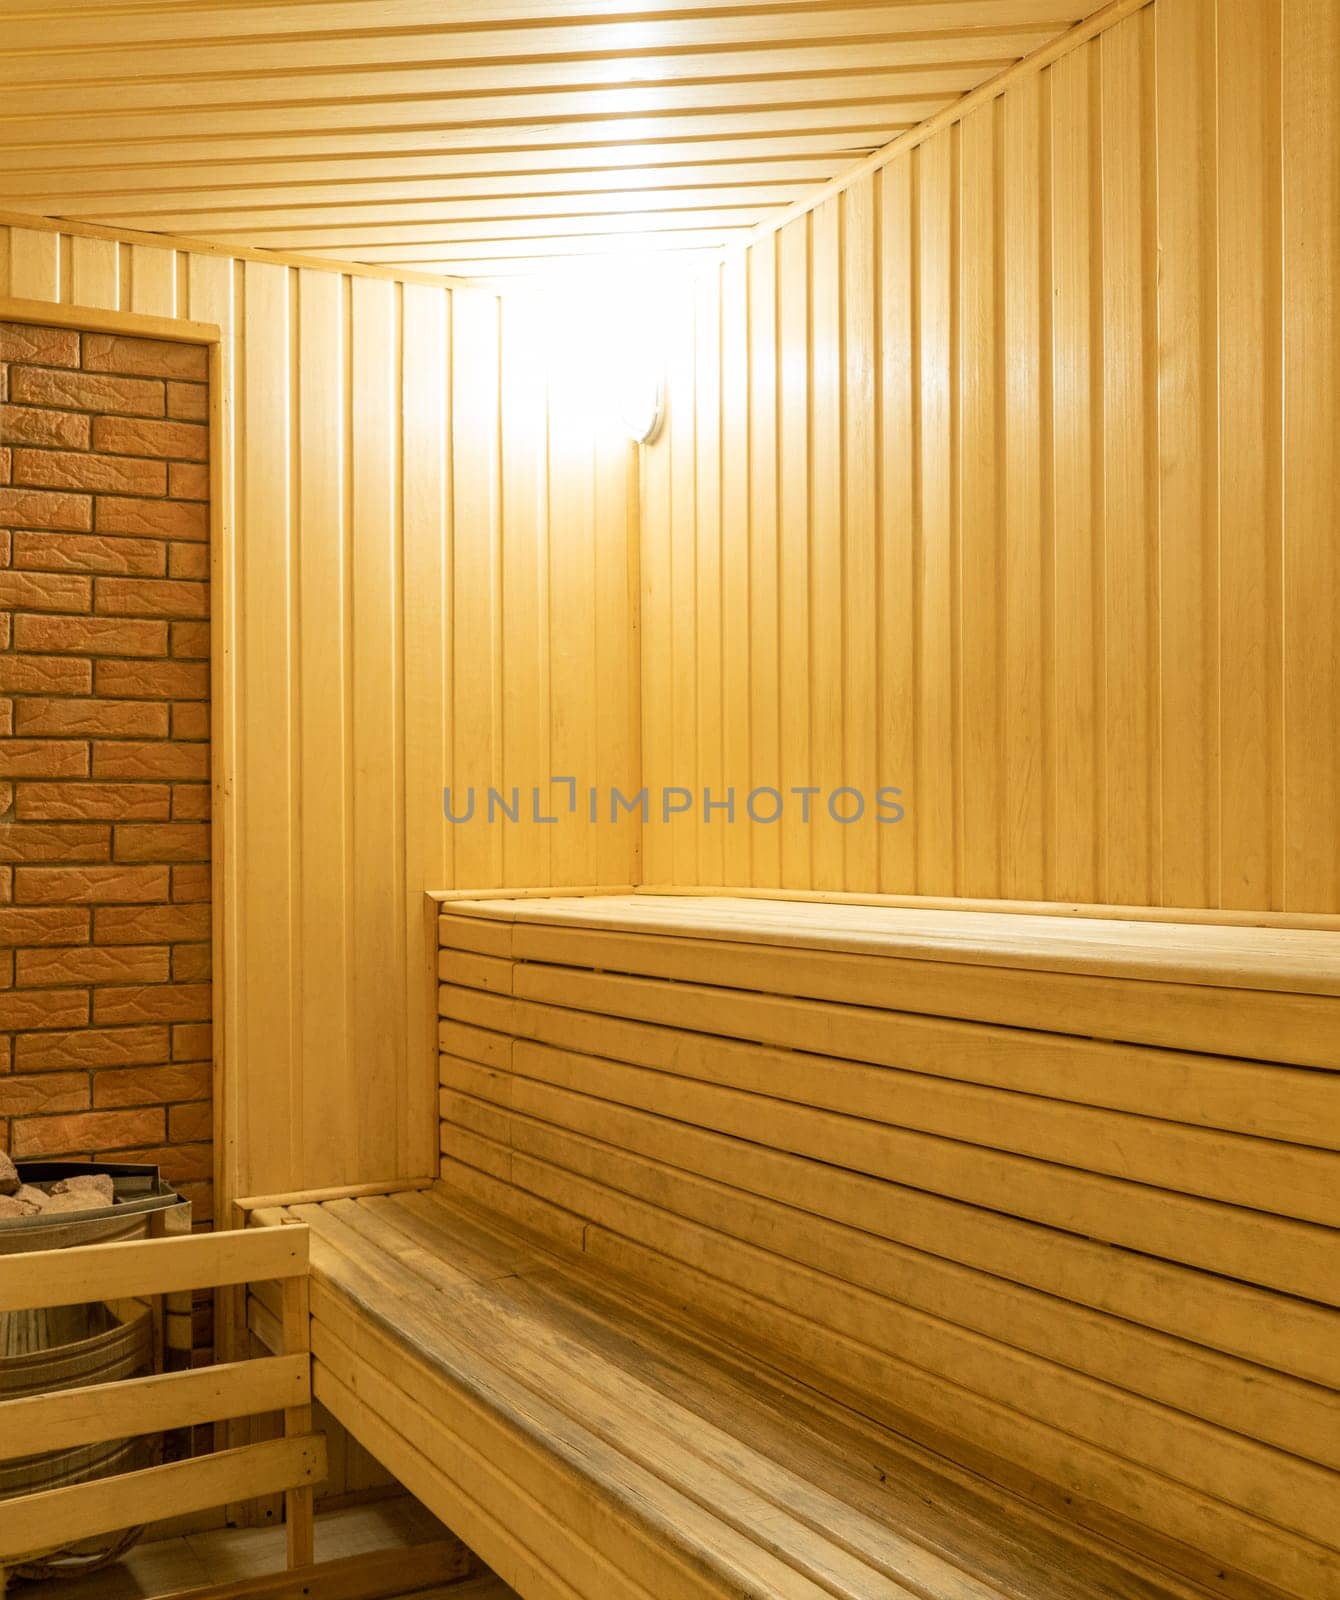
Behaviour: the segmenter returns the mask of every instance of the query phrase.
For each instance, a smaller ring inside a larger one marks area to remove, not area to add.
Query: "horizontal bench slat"
[[[840,1223],[911,1249],[928,1260],[963,1264],[999,1281],[1041,1289],[1054,1300],[1092,1307],[1133,1323],[1334,1389],[1340,1388],[1340,1347],[1335,1310],[1030,1222],[794,1155],[683,1127],[678,1131],[675,1164],[690,1175]],[[468,1161],[497,1179],[510,1177],[512,1149],[465,1124],[443,1122],[440,1146],[445,1157]],[[580,1218],[571,1219],[564,1240],[580,1245]],[[632,1132],[622,1150],[639,1157],[645,1155]]]
[[[656,895],[452,903],[439,923],[441,1190],[416,1197],[427,1213],[453,1194],[580,1257],[545,1280],[557,1293],[573,1271],[695,1315],[707,1332],[892,1430],[908,1432],[1089,1529],[1147,1533],[1174,1567],[1216,1588],[1235,1573],[1304,1595],[1340,1579],[1340,1054],[1340,931],[1206,923],[901,907]],[[420,1249],[435,1261],[429,1215]]]
[[[1273,1581],[1302,1595],[1316,1592],[1340,1576],[1340,1556],[1331,1548],[1254,1517],[1246,1511],[1169,1480],[1163,1473],[1116,1455],[1057,1427],[1036,1422],[1005,1404],[979,1397],[946,1382],[888,1362],[868,1363],[858,1383],[833,1378],[833,1334],[773,1301],[744,1293],[726,1278],[668,1263],[661,1253],[586,1221],[582,1226],[583,1252],[591,1265],[617,1281],[634,1282],[665,1302],[690,1306],[703,1327],[750,1328],[773,1362],[785,1357],[785,1370],[823,1374],[825,1391],[891,1429],[929,1440],[968,1440],[1000,1461],[1027,1459],[1031,1469],[1072,1496],[1122,1508],[1123,1515],[1169,1539],[1217,1552],[1221,1563],[1254,1573],[1271,1572]],[[443,1177],[476,1202],[531,1227],[539,1210],[528,1210],[522,1189],[444,1166]]]
[[[997,1600],[995,1586],[979,1584],[927,1551],[895,1549],[887,1524],[875,1524],[815,1484],[807,1484],[786,1466],[741,1447],[729,1434],[704,1422],[607,1355],[588,1332],[580,1362],[573,1362],[545,1296],[537,1295],[533,1307],[509,1284],[507,1296],[451,1298],[448,1302],[453,1344],[458,1350],[487,1352],[486,1361],[521,1397],[543,1396],[576,1441],[588,1432],[594,1492],[628,1493],[648,1523],[714,1552],[727,1569],[772,1578],[767,1595],[792,1592],[797,1574],[828,1593],[871,1600],[910,1600],[929,1589]],[[394,1284],[398,1265],[411,1276],[399,1278],[402,1293],[414,1294],[418,1253],[393,1211],[350,1214],[345,1219],[376,1252],[378,1266]],[[656,1574],[625,1534],[607,1545],[612,1558],[646,1582]],[[748,1553],[753,1533],[773,1520],[772,1560]],[[417,1383],[426,1404],[441,1387],[430,1368]],[[778,1508],[793,1514],[788,1526],[775,1519]],[[613,1459],[626,1481],[609,1471]],[[621,1547],[632,1559],[620,1562]]]
[[[939,1378],[985,1399],[1005,1399],[1010,1407],[1140,1463],[1158,1461],[1169,1476],[1182,1477],[1189,1465],[1195,1482],[1237,1505],[1249,1504],[1285,1524],[1324,1537],[1333,1522],[1335,1480],[1329,1472],[1300,1460],[1309,1442],[1299,1436],[1288,1456],[1191,1417],[1194,1395],[1188,1388],[1176,1410],[1076,1372],[1074,1362],[1045,1358],[893,1301],[878,1283],[846,1281],[841,1254],[832,1254],[826,1271],[802,1260],[793,1245],[783,1257],[733,1234],[724,1218],[714,1226],[687,1219],[526,1154],[514,1154],[510,1182],[658,1254],[671,1277],[679,1266],[729,1284],[752,1301],[793,1308],[814,1326],[809,1332],[814,1370],[858,1384],[875,1376],[871,1352],[881,1365],[880,1392],[896,1393],[911,1381],[902,1364],[916,1368],[931,1384]],[[1313,1449],[1334,1458],[1334,1399],[1324,1414],[1310,1416]],[[755,1327],[767,1314],[754,1312]]]
[[[614,1211],[623,1196],[664,1211],[671,1243],[658,1246],[667,1255],[679,1254],[672,1237],[676,1219],[721,1232],[765,1251],[786,1240],[786,1257],[836,1279],[835,1295],[854,1283],[885,1297],[886,1337],[926,1338],[925,1317],[992,1339],[1312,1460],[1340,1468],[1340,1395],[1163,1333],[890,1243],[884,1239],[687,1172],[513,1115],[502,1145],[468,1132],[453,1103],[452,1127],[443,1144],[449,1153],[617,1230]],[[578,1186],[583,1180],[620,1193],[594,1195]],[[497,1150],[511,1158],[505,1168],[493,1164]],[[590,1214],[574,1202],[591,1200]],[[821,1191],[824,1177],[817,1173],[814,1188]]]
[[[321,1482],[326,1472],[325,1440],[317,1434],[261,1443],[121,1475],[27,1495],[15,1502],[0,1502],[0,1563],[140,1524]]]
[[[512,925],[512,956],[524,956],[524,941],[534,926],[637,936],[724,939],[804,951],[828,950],[1044,972],[1077,972],[1131,980],[1175,982],[1340,995],[1340,934],[1333,925],[1324,930],[1181,922],[1171,916],[1156,921],[1046,914],[1020,915],[1007,909],[976,910],[908,905],[880,906],[722,895],[641,894],[598,898],[557,895],[510,902],[483,899],[453,904],[441,920]]]
[[[330,1237],[341,1239],[339,1291],[318,1278],[314,1299],[314,1339],[318,1353],[318,1394],[323,1366],[333,1357],[326,1330],[331,1330],[348,1351],[355,1350],[415,1402],[403,1424],[412,1439],[429,1440],[438,1429],[438,1460],[454,1461],[460,1442],[473,1441],[493,1471],[503,1467],[527,1500],[539,1499],[547,1508],[564,1502],[571,1510],[566,1526],[584,1532],[592,1525],[565,1474],[544,1453],[548,1432],[531,1439],[532,1427],[525,1424],[519,1439],[499,1430],[499,1418],[459,1390],[451,1375],[462,1362],[473,1379],[476,1369],[471,1347],[484,1351],[484,1366],[491,1371],[496,1360],[525,1381],[522,1393],[561,1403],[564,1417],[612,1442],[624,1431],[646,1430],[640,1441],[629,1445],[668,1481],[659,1496],[677,1483],[710,1506],[715,1516],[738,1517],[757,1539],[760,1525],[769,1529],[763,1541],[803,1568],[805,1547],[813,1559],[821,1534],[873,1559],[861,1588],[806,1585],[804,1595],[818,1597],[884,1594],[878,1574],[905,1580],[914,1594],[942,1593],[973,1600],[996,1600],[1021,1593],[1013,1582],[1003,1589],[970,1574],[982,1542],[957,1505],[945,1520],[942,1554],[934,1555],[918,1541],[902,1539],[887,1516],[882,1528],[861,1533],[858,1518],[836,1506],[823,1489],[823,1475],[816,1474],[808,1513],[795,1524],[780,1513],[799,1487],[788,1467],[786,1432],[782,1450],[774,1437],[771,1458],[738,1460],[738,1446],[704,1426],[694,1436],[694,1452],[678,1477],[661,1451],[665,1418],[674,1407],[671,1391],[646,1393],[639,1405],[621,1384],[619,1397],[603,1388],[594,1400],[583,1382],[604,1369],[599,1345],[588,1332],[552,1315],[567,1280],[538,1275],[533,1292],[512,1277],[503,1285],[509,1303],[519,1297],[522,1303],[510,1316],[497,1299],[422,1299],[429,1282],[383,1252],[362,1248],[341,1229]],[[627,1572],[645,1573],[656,1546],[629,1542],[628,1512],[636,1523],[650,1519],[654,1508],[637,1499],[619,1518],[617,1482],[599,1472],[600,1457],[581,1455],[580,1474],[590,1480],[585,1492],[615,1500],[613,1524],[602,1513],[599,1548]],[[663,1527],[666,1547],[660,1558],[675,1578],[661,1577],[655,1592],[680,1592],[684,1567],[701,1565],[694,1518],[680,1517]],[[385,1330],[369,1327],[344,1297],[351,1292],[366,1305],[395,1308],[396,1317],[408,1301],[407,1330],[411,1346],[425,1352],[398,1351]],[[1076,1550],[1068,1573],[1058,1574],[1048,1593],[1057,1600],[1091,1592],[1073,1576],[1087,1571],[1088,1557]],[[648,1324],[635,1339],[636,1353],[628,1369],[640,1389],[643,1357],[655,1362],[664,1332]],[[734,1452],[737,1484],[709,1494],[702,1493],[708,1461],[728,1462]],[[767,1508],[750,1518],[739,1485],[765,1490]],[[886,1461],[893,1497],[901,1493],[901,1456]],[[689,1351],[680,1349],[675,1378],[699,1372]],[[364,1372],[348,1365],[349,1382],[368,1393]],[[597,1591],[587,1578],[580,1593],[605,1595],[606,1573]],[[414,1307],[435,1307],[438,1331]],[[909,1502],[924,1507],[915,1485],[908,1485]],[[454,1233],[458,1215],[438,1208]],[[783,1463],[787,1496],[783,1495],[775,1462]],[[503,1317],[510,1334],[504,1343],[497,1336]],[[792,1588],[779,1586],[762,1592],[789,1595]],[[719,1600],[722,1588],[710,1585],[705,1592]],[[689,1561],[679,1555],[679,1546],[695,1550]],[[660,1412],[662,1427],[655,1426],[648,1415]],[[1114,1584],[1104,1594],[1127,1593]],[[1006,1517],[1005,1537],[1012,1546]]]
[[[178,1237],[84,1246],[0,1256],[0,1313],[227,1286],[255,1279],[287,1278],[304,1274],[308,1268],[306,1235],[300,1228],[277,1230],[234,1230]]]
[[[313,1299],[313,1355],[318,1364],[317,1395],[321,1395],[320,1366],[328,1366],[348,1386],[367,1398],[415,1447],[432,1451],[434,1437],[446,1434],[434,1453],[447,1469],[466,1467],[475,1496],[490,1495],[490,1480],[504,1483],[489,1496],[500,1513],[520,1490],[523,1500],[544,1505],[573,1536],[560,1538],[551,1524],[543,1554],[565,1575],[585,1577],[584,1592],[591,1592],[592,1566],[607,1569],[603,1579],[616,1594],[620,1578],[649,1600],[720,1600],[721,1582],[674,1559],[672,1541],[655,1538],[646,1524],[599,1486],[606,1473],[647,1494],[646,1514],[656,1511],[657,1483],[648,1475],[637,1474],[577,1421],[507,1379],[504,1374],[464,1356],[447,1323],[435,1323],[412,1298],[396,1299],[385,1264],[365,1250],[354,1265],[342,1264],[342,1282],[354,1285],[365,1305],[378,1298],[394,1308],[395,1322],[420,1349],[434,1348],[437,1360],[408,1362],[381,1331],[346,1322],[342,1343],[358,1360],[345,1359],[327,1331],[339,1313],[318,1287]],[[741,1543],[736,1555],[756,1572],[766,1571],[780,1600],[790,1595],[783,1566]],[[711,1515],[662,1489],[660,1501],[673,1500],[669,1513],[706,1534]],[[470,1384],[453,1381],[453,1366],[470,1372]],[[728,1531],[718,1526],[712,1535],[719,1548]]]
[[[1340,1150],[1340,1075],[1282,1065],[1073,1037],[1067,1033],[998,1026],[573,969],[528,966],[518,973],[518,994],[512,998],[456,985],[440,990],[440,1013],[455,1021],[619,1056],[623,1051],[595,1048],[594,1037],[621,1037],[638,1025],[790,1049],[853,1060],[1180,1123]],[[595,1032],[574,1037],[574,1030],[588,1027]]]
[[[1047,1031],[1064,1018],[1066,1033],[1187,1050],[1336,1069],[1335,1036],[1340,1024],[1340,998],[990,967],[681,938],[627,936],[528,926],[514,934],[517,962],[592,968],[758,992],[984,1022]]]
[[[536,1600],[573,1600],[578,1592],[554,1569],[570,1532],[537,1501],[526,1495],[518,1516],[518,1496],[501,1487],[491,1495],[492,1478],[486,1458],[468,1456],[445,1428],[426,1419],[414,1432],[394,1398],[404,1393],[366,1369],[361,1338],[357,1358],[332,1338],[323,1344],[324,1360],[314,1361],[315,1398],[395,1475],[399,1481],[476,1551],[487,1551],[490,1566],[505,1580]],[[602,1585],[602,1600],[656,1600],[647,1590],[581,1553],[574,1562],[575,1570],[596,1573]]]
[[[787,1049],[662,1024],[655,1025],[528,1001],[513,1001],[508,1016],[515,1034],[543,1044],[690,1079],[728,1085],[791,1102],[1011,1152],[1303,1220],[1340,1225],[1340,1153],[1232,1131],[1080,1103],[1081,1086],[1070,1081],[1065,1099],[1032,1092],[1022,1083],[981,1083],[966,1076],[992,1041],[965,1040],[959,1056],[961,1078],[949,1077],[947,1060],[939,1073],[918,1073],[907,1060],[894,1067],[845,1057],[838,1028],[826,1054],[809,1052],[798,1039]],[[1019,1062],[1017,1072],[998,1065],[994,1076],[1037,1081],[1049,1070],[1048,1056],[1065,1060],[1047,1039],[1026,1035],[999,1053],[1002,1063]],[[1244,1068],[1274,1100],[1289,1098],[1291,1077],[1322,1077],[1340,1110],[1340,1077],[1276,1069]],[[450,990],[452,1010],[482,1017],[487,1013]],[[1199,1081],[1193,1071],[1174,1065],[1168,1071],[1193,1079],[1188,1098]],[[1119,1060],[1104,1063],[1115,1077],[1124,1064]],[[439,1031],[444,1044],[451,1039],[451,1023]],[[665,1010],[673,1015],[673,997],[662,997]],[[1075,1061],[1073,1077],[1080,1078],[1084,1063]],[[510,1065],[510,1053],[496,1064]]]
[[[296,1354],[223,1364],[189,1371],[159,1374],[18,1398],[0,1403],[0,1461],[17,1459],[32,1453],[35,1443],[44,1451],[84,1446],[138,1435],[261,1414],[304,1404],[310,1399],[309,1362],[304,1354]]]
[[[510,1089],[512,1108],[568,1125],[618,1144],[620,1135],[610,1135],[623,1106],[656,1116],[667,1137],[681,1123],[808,1156],[814,1159],[1044,1223],[1072,1232],[1330,1304],[1340,1303],[1340,1235],[1336,1231],[1034,1160],[736,1091],[521,1041],[515,1047]]]

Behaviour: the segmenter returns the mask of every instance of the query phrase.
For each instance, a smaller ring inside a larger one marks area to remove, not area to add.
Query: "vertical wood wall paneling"
[[[666,594],[671,608],[668,640],[669,695],[660,709],[651,709],[648,714],[669,719],[669,769],[662,775],[662,782],[691,796],[701,785],[701,750],[697,725],[698,618],[696,613],[697,499],[696,310],[692,296],[677,296],[670,308],[669,369],[670,411],[678,420],[670,439],[669,508],[671,534]],[[671,876],[677,880],[684,872],[696,873],[700,834],[696,808],[683,815],[676,811],[671,822],[653,836],[665,836],[670,850]],[[677,792],[668,804],[679,806],[683,795]]]
[[[346,400],[350,389],[344,284],[333,274],[304,270],[297,272],[297,461],[295,557],[298,594],[294,654],[301,713],[297,730],[298,854],[297,960],[299,965],[300,1013],[310,1019],[302,1043],[304,1073],[319,1064],[329,1091],[309,1098],[301,1123],[303,1167],[329,1159],[329,1151],[341,1148],[343,1107],[359,1094],[350,1031],[353,964],[349,862],[352,849],[348,795],[350,769],[348,611],[349,500],[347,480]]]
[[[874,770],[876,783],[898,789],[908,814],[900,824],[877,825],[877,883],[917,883],[918,812],[910,807],[910,797],[918,791],[918,700],[907,688],[915,680],[917,652],[916,595],[920,545],[920,329],[917,168],[911,160],[889,165],[876,174],[876,274],[879,341],[875,409],[878,431],[875,484],[877,581],[872,593],[876,624],[876,660]]]
[[[1003,554],[998,500],[1001,489],[1001,455],[998,292],[1003,286],[999,233],[1000,101],[973,111],[962,123],[957,199],[959,213],[955,290],[958,300],[959,332],[953,387],[957,408],[957,558],[951,580],[957,604],[960,654],[955,715],[961,730],[956,762],[957,880],[968,894],[992,899],[1001,893],[1001,830],[1004,795],[1001,738]]]
[[[1053,740],[1048,737],[1048,709],[1051,700],[1052,540],[1050,477],[1051,384],[1047,362],[1051,299],[1048,223],[1050,219],[1050,146],[1047,140],[1049,81],[1041,76],[1022,82],[1014,95],[999,100],[996,283],[997,305],[997,417],[1004,436],[998,442],[1000,501],[996,509],[1002,544],[998,552],[1003,616],[999,645],[1002,778],[999,893],[1008,898],[1024,898],[1047,878]]]
[[[779,397],[777,236],[772,236],[745,253],[749,316],[749,518],[747,530],[749,557],[748,625],[749,646],[746,712],[749,734],[749,777],[751,784],[775,786],[780,778],[780,717],[782,666],[780,645],[778,404]],[[777,888],[782,882],[781,831],[777,824],[756,824],[748,827],[752,884]],[[645,639],[659,625],[655,610],[644,605],[642,624]],[[644,548],[659,535],[645,515],[641,532]],[[646,473],[654,471],[659,450],[644,452]],[[646,752],[644,776],[657,772],[652,752]],[[739,537],[733,527],[727,537]]]
[[[61,298],[60,248],[62,236],[45,230],[14,227],[2,230],[8,234],[8,283],[5,292],[13,298],[59,302]]]
[[[845,786],[856,789],[863,807],[869,806],[878,780],[879,725],[877,652],[879,635],[877,453],[879,447],[877,274],[879,258],[876,179],[866,177],[841,196],[841,280],[839,297],[842,360],[841,459],[842,485],[842,582],[840,627],[844,641],[841,680],[836,689],[843,710],[841,764]],[[843,858],[837,882],[878,882],[877,837],[870,827],[840,822]],[[856,816],[856,801],[845,795],[839,814],[846,817]]]
[[[350,602],[355,623],[351,639],[354,770],[351,823],[353,835],[352,951],[355,970],[371,981],[358,985],[350,1041],[358,1066],[358,1093],[375,1105],[395,1105],[396,1117],[360,1118],[356,1148],[359,1170],[389,1170],[396,1162],[405,1108],[397,1092],[405,1071],[403,859],[406,809],[415,799],[405,793],[403,754],[403,620],[401,598],[400,286],[379,279],[352,279],[351,385],[352,543]]]
[[[120,253],[117,241],[103,238],[75,237],[70,240],[71,264],[70,302],[102,309],[118,309],[120,302]]]
[[[503,689],[503,769],[518,788],[522,815],[529,814],[532,788],[539,785],[545,814],[556,814],[549,804],[548,775],[556,771],[548,741],[550,684],[547,669],[550,636],[547,449],[546,376],[537,355],[543,348],[544,313],[538,300],[528,295],[509,308],[502,325],[500,416],[502,420],[502,636],[506,667]],[[521,829],[506,856],[506,882],[521,885],[550,882],[552,824]]]
[[[1340,484],[1335,467],[1340,445],[1340,124],[1340,9],[1328,0],[1291,0],[1284,13],[1282,158],[1283,162],[1284,410],[1289,423],[1284,440],[1284,611],[1288,627],[1285,643],[1285,904],[1307,910],[1333,910],[1340,904],[1340,770],[1334,731],[1340,724]]]
[[[238,577],[235,635],[237,670],[232,686],[237,714],[235,809],[239,965],[236,973],[242,1030],[233,1043],[232,1059],[247,1074],[265,1072],[266,1094],[245,1092],[240,1099],[239,1155],[258,1170],[287,1172],[300,1164],[304,1101],[300,1042],[295,1036],[298,983],[294,893],[298,869],[295,859],[293,565],[295,492],[293,427],[296,294],[290,268],[248,261],[243,269],[245,347],[239,365],[237,517],[234,528]]]
[[[1251,7],[1223,4],[1218,18],[1219,274],[1219,410],[1222,431],[1220,469],[1221,731],[1225,796],[1220,885],[1223,903],[1232,907],[1279,906],[1281,885],[1276,853],[1283,771],[1277,748],[1281,719],[1279,667],[1280,457],[1282,438],[1280,347],[1280,0],[1260,0]]]
[[[1050,720],[1055,724],[1055,843],[1047,892],[1061,899],[1097,899],[1102,773],[1102,616],[1099,576],[1103,518],[1100,459],[1102,406],[1101,363],[1093,345],[1104,261],[1097,240],[1101,217],[1101,189],[1095,177],[1102,149],[1095,121],[1097,52],[1084,49],[1061,59],[1050,72],[1052,172],[1052,330],[1054,597],[1054,699]]]
[[[721,273],[714,271],[697,282],[693,298],[695,431],[693,516],[695,533],[692,606],[696,621],[695,720],[699,795],[695,794],[695,809],[700,817],[698,869],[711,881],[724,878],[725,812],[706,808],[725,799],[723,723],[723,530],[721,492],[723,411],[721,389]]]
[[[220,1197],[429,1172],[435,1157],[433,919],[424,917],[424,889],[633,881],[640,829],[634,820],[613,829],[570,816],[561,859],[552,859],[554,827],[449,827],[440,808],[444,784],[521,782],[520,771],[548,776],[557,718],[588,783],[638,790],[634,616],[629,591],[636,469],[626,440],[573,416],[550,431],[535,328],[494,295],[61,234],[45,227],[0,226],[0,295],[216,322],[223,331],[216,396],[225,447],[213,467],[215,511],[230,537],[215,542],[212,579],[215,798],[216,1000],[216,1158]],[[500,362],[526,365],[532,403],[503,418]],[[548,586],[558,561],[564,651],[550,655]],[[542,624],[526,642],[525,616]]]
[[[607,783],[618,783],[624,793],[636,794],[641,778],[640,723],[641,711],[639,617],[639,451],[621,431],[602,427],[594,440],[595,552],[595,586],[594,607],[596,696],[593,716],[596,741],[596,769]],[[641,882],[641,814],[621,812],[617,823],[606,818],[595,834],[595,884]]]
[[[721,360],[697,343],[697,403],[678,395],[666,437],[644,454],[647,484],[724,474],[720,533],[649,493],[644,504],[644,637],[673,649],[674,778],[649,731],[646,780],[683,782],[697,760],[744,793],[754,784],[894,783],[909,790],[905,824],[843,829],[824,822],[743,823],[747,844],[681,818],[672,852],[648,849],[648,882],[711,885],[738,861],[753,885],[1260,910],[1340,911],[1340,665],[1333,467],[1337,445],[1336,281],[1340,281],[1336,120],[1340,81],[1334,10],[1314,0],[1155,0],[754,244],[721,267]],[[714,586],[698,582],[699,606],[651,581],[656,567],[729,569],[738,548],[749,551],[747,684],[717,655]],[[746,343],[748,449],[718,453],[716,373],[735,388]],[[878,383],[864,381],[867,339],[878,338]],[[879,436],[871,482],[866,431]],[[875,281],[874,333],[863,283]]]
[[[1183,151],[1183,160],[1163,163],[1159,173],[1158,226],[1162,247],[1159,274],[1159,520],[1166,535],[1160,548],[1163,769],[1161,826],[1164,844],[1162,895],[1168,904],[1215,904],[1219,889],[1220,717],[1205,713],[1217,691],[1219,668],[1219,440],[1217,283],[1219,259],[1215,233],[1218,203],[1217,18],[1202,0],[1160,0],[1157,31],[1158,148]]]
[[[781,884],[788,888],[810,887],[814,881],[810,831],[789,792],[811,782],[811,703],[815,679],[809,621],[812,578],[810,536],[812,456],[810,395],[812,338],[810,288],[812,213],[781,231],[778,241],[778,326],[782,333],[779,355],[778,422],[779,488],[778,528],[779,644],[779,766],[776,784],[791,802],[777,826],[781,836]]]
[[[235,631],[237,608],[238,554],[236,541],[225,533],[234,526],[236,501],[238,304],[241,275],[235,264],[221,257],[184,256],[177,273],[177,308],[196,319],[219,326],[221,338],[212,369],[211,397],[222,447],[211,452],[210,473],[211,507],[211,742],[213,1007],[213,1101],[216,1213],[222,1216],[239,1174],[243,1073],[233,1070],[235,1042],[240,1038],[239,876],[235,805],[225,776],[234,773],[237,755],[238,710],[236,700],[238,664]]]
[[[843,486],[843,296],[842,197],[836,196],[817,207],[812,217],[810,296],[811,348],[810,425],[811,471],[808,546],[810,574],[807,640],[810,663],[810,716],[808,761],[797,781],[811,788],[817,773],[841,773],[844,754],[844,650],[830,642],[843,640],[843,609],[845,524]],[[822,796],[813,796],[809,835],[812,884],[821,888],[841,888],[844,871],[844,829],[832,820]]]
[[[408,1120],[398,1161],[400,1172],[431,1172],[435,1156],[430,1132],[437,1095],[431,1057],[436,1041],[435,969],[428,932],[434,919],[419,900],[419,890],[436,883],[454,883],[454,843],[442,809],[441,790],[450,771],[451,707],[452,527],[449,395],[452,354],[449,342],[449,300],[442,292],[422,284],[405,284],[403,296],[403,358],[401,372],[404,676],[404,749],[406,888],[405,917]]]
[[[548,549],[548,634],[554,671],[549,684],[550,771],[576,781],[570,798],[561,790],[555,794],[557,823],[549,827],[555,881],[593,883],[605,775],[599,770],[596,734],[603,687],[597,683],[595,652],[595,561],[593,445],[576,396],[568,392],[577,375],[559,370],[549,375],[555,393],[547,430],[551,460],[548,494],[549,516],[563,537],[551,539]]]
[[[919,534],[914,587],[915,682],[920,685],[921,714],[918,719],[917,789],[911,801],[922,818],[917,833],[917,892],[936,892],[936,885],[956,883],[961,811],[956,802],[956,772],[961,749],[955,627],[955,503],[953,463],[958,431],[954,414],[956,239],[954,193],[959,167],[960,129],[954,124],[945,135],[912,152],[917,214],[914,247],[918,254],[919,406],[916,440],[919,456]]]
[[[177,316],[177,269],[178,253],[174,250],[136,244],[125,248],[130,283],[129,310],[142,314],[169,317]],[[123,303],[126,297],[123,289],[121,298]]]
[[[1103,596],[1104,774],[1100,828],[1102,867],[1097,898],[1124,904],[1148,904],[1155,884],[1151,865],[1158,853],[1149,795],[1158,760],[1157,729],[1150,711],[1158,670],[1151,625],[1156,526],[1149,518],[1150,461],[1146,446],[1150,428],[1147,387],[1152,329],[1146,288],[1152,268],[1145,242],[1154,129],[1145,115],[1151,65],[1147,48],[1152,12],[1145,10],[1097,40],[1100,63],[1101,228],[1099,243],[1103,265],[1099,354],[1104,388],[1102,437],[1104,534],[1101,580]]]
[[[499,447],[498,309],[493,297],[471,294],[452,298],[452,425],[450,438],[453,483],[452,754],[453,812],[463,816],[466,790],[475,789],[476,817],[454,828],[457,882],[503,882],[502,833],[481,820],[488,785],[502,786],[501,747],[493,708],[500,697],[498,647],[501,636],[498,587]]]
[[[753,535],[750,499],[750,313],[748,256],[738,250],[723,264],[720,275],[720,398],[721,682],[722,706],[720,783],[730,786],[735,774],[750,771],[750,671],[751,543]],[[725,882],[748,882],[750,873],[750,829],[739,824],[748,794],[736,792],[735,824],[722,829],[722,868]]]

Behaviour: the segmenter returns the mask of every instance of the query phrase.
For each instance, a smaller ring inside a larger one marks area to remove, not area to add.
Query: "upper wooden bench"
[[[436,1192],[311,1207],[316,1394],[526,1596],[1019,1600],[1340,1594],[1340,939],[1324,932],[640,895],[452,902],[440,917],[442,1182]]]

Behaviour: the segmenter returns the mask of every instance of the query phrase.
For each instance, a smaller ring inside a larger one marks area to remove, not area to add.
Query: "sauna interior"
[[[1340,1600],[1340,4],[1321,0],[177,0],[0,0],[0,1594],[51,1600]]]

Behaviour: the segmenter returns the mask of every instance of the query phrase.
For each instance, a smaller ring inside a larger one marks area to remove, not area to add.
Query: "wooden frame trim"
[[[0,297],[0,320],[186,343],[219,344],[222,338],[221,329],[215,324],[109,309],[101,309],[47,301]]]
[[[279,1194],[272,1194],[239,1198],[231,1203],[245,1218],[258,1211],[278,1209],[300,1204],[320,1204],[331,1200],[393,1194],[429,1188],[437,1179],[431,1176],[426,1176],[311,1189]],[[436,1002],[436,976],[434,976],[434,1005]]]
[[[424,891],[428,901],[438,905],[448,904],[455,901],[489,899],[489,900],[615,896],[638,892],[638,885],[554,886],[483,888]]]

